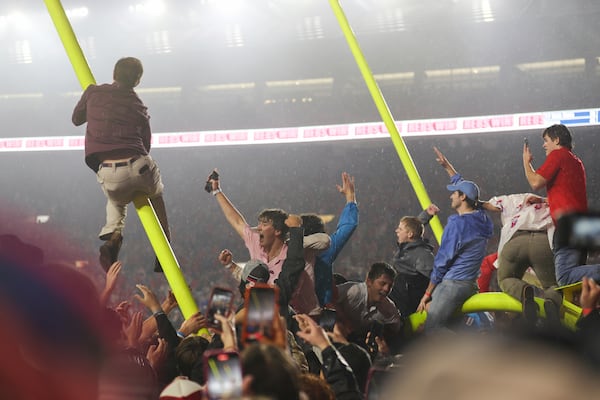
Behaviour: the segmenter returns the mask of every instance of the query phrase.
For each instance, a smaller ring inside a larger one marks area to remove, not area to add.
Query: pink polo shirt
[[[318,312],[319,308],[318,299],[315,292],[314,277],[315,251],[310,250],[305,250],[305,268],[300,277],[297,285],[289,305],[298,313],[314,314]],[[246,225],[244,229],[244,242],[250,254],[251,259],[259,260],[265,263],[269,268],[270,278],[268,283],[273,284],[278,277],[282,269],[283,263],[287,256],[288,244],[283,244],[281,251],[277,256],[269,260],[267,252],[260,246],[260,234]]]

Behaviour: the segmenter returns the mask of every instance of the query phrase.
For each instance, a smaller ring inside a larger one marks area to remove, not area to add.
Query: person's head
[[[401,218],[398,226],[395,231],[397,236],[398,242],[399,243],[413,242],[422,237],[424,232],[424,228],[422,223],[418,218],[410,216],[406,216]]]
[[[391,265],[385,262],[378,262],[373,264],[370,268],[366,278],[368,301],[370,303],[375,303],[384,299],[391,291],[397,272]]]
[[[558,334],[554,331],[548,339],[536,337],[526,338],[512,337],[513,335],[444,334],[415,344],[403,354],[402,363],[405,367],[400,369],[387,381],[380,398],[396,398],[398,393],[402,393],[402,398],[417,400],[443,399],[474,399],[478,398],[503,399],[534,399],[556,398],[583,399],[600,390],[596,371],[584,359],[584,354],[573,349],[571,344],[555,339]],[[444,384],[440,385],[442,379]]]
[[[310,373],[300,374],[300,384],[302,392],[306,394],[309,399],[314,400],[335,400],[335,394],[329,385],[325,380],[318,376],[314,374]]]
[[[261,211],[258,217],[258,232],[260,235],[260,245],[264,248],[268,249],[277,241],[284,242],[289,229],[285,222],[288,217],[288,213],[280,209],[266,209]]]
[[[203,375],[202,365],[203,355],[209,345],[208,339],[198,336],[188,336],[179,343],[175,349],[175,357],[179,373],[195,381],[200,384],[204,384],[205,379]]]
[[[337,346],[337,349],[342,356],[351,368],[354,373],[360,391],[364,393],[366,387],[369,371],[372,365],[371,359],[367,351],[360,346],[354,343],[350,343]]]
[[[126,57],[118,60],[114,67],[113,78],[119,85],[128,88],[135,88],[139,83],[143,73],[143,67],[141,62],[139,59],[132,57]]]
[[[244,348],[241,354],[242,358],[242,369],[245,377],[252,376],[249,389],[251,393],[245,393],[246,395],[269,398],[276,400],[299,400],[300,394],[299,371],[288,354],[278,347],[262,343],[257,343]]]
[[[479,203],[480,191],[478,186],[474,182],[466,180],[462,180],[454,184],[447,185],[447,189],[452,192],[450,196],[451,202],[451,207],[458,212],[465,210],[473,210],[479,207]]]
[[[262,262],[258,260],[249,260],[245,265],[242,272],[239,290],[243,297],[247,289],[253,286],[258,283],[268,283],[270,277],[270,273],[267,265]]]
[[[302,223],[302,227],[304,228],[304,236],[310,235],[316,233],[325,233],[325,223],[318,215],[310,213],[301,214]]]
[[[557,148],[565,147],[571,150],[573,146],[572,143],[572,136],[570,131],[565,125],[561,124],[555,124],[545,129],[542,134],[542,137],[544,141],[543,147],[547,155],[554,150],[559,149]]]
[[[159,400],[173,400],[177,399],[188,400],[200,400],[205,398],[203,395],[203,387],[195,382],[181,377],[177,377],[163,389],[159,396]]]

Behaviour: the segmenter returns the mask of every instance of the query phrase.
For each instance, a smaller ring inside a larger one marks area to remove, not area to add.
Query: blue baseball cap
[[[452,192],[456,191],[460,191],[466,195],[470,199],[474,201],[479,201],[480,191],[478,186],[474,182],[466,180],[462,180],[454,184],[447,185],[447,189]]]

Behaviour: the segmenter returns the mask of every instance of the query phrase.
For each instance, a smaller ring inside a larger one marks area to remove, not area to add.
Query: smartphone
[[[557,235],[557,244],[562,247],[568,246],[584,250],[600,250],[600,213],[596,212],[588,212],[586,213],[577,213],[567,214],[560,217],[557,222],[557,226],[555,235]]]
[[[378,346],[375,338],[378,337],[382,338],[383,330],[383,324],[377,321],[372,321],[369,330],[370,334],[366,343],[370,353],[374,355],[378,354]]]
[[[246,315],[243,322],[242,335],[242,345],[264,340],[273,341],[275,333],[275,318],[279,318],[278,305],[278,301],[279,291],[278,287],[262,283],[259,283],[254,286],[247,289],[245,297],[245,303]]]
[[[383,399],[382,394],[383,396],[382,390],[390,373],[389,368],[384,368],[374,367],[369,370],[366,386],[366,400],[374,400]]]
[[[207,394],[209,399],[214,399],[241,398],[242,392],[242,371],[240,357],[238,353],[233,351],[213,350],[205,352],[204,357],[204,366],[206,381]]]
[[[205,187],[205,191],[209,193],[212,192],[212,183],[209,181],[213,180],[217,180],[219,179],[219,175],[217,171],[215,170],[213,170],[206,183]]]
[[[336,320],[336,310],[329,308],[324,308],[321,312],[319,319],[319,324],[325,331],[329,332],[333,332],[334,327]]]
[[[207,326],[219,331],[221,330],[221,323],[215,318],[215,314],[220,314],[227,318],[230,315],[234,297],[233,291],[229,289],[220,287],[213,287],[206,312]]]
[[[525,136],[524,141],[525,146],[529,147],[529,142],[527,138]]]

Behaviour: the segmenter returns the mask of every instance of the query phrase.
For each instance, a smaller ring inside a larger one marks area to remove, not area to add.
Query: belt
[[[519,233],[517,232],[527,233],[547,233],[547,231],[545,230],[521,230],[521,229],[516,232]]]
[[[120,167],[127,166],[131,164],[140,158],[139,156],[134,156],[128,160],[114,163],[106,162],[101,163],[101,167],[111,167],[109,168],[116,167]]]

